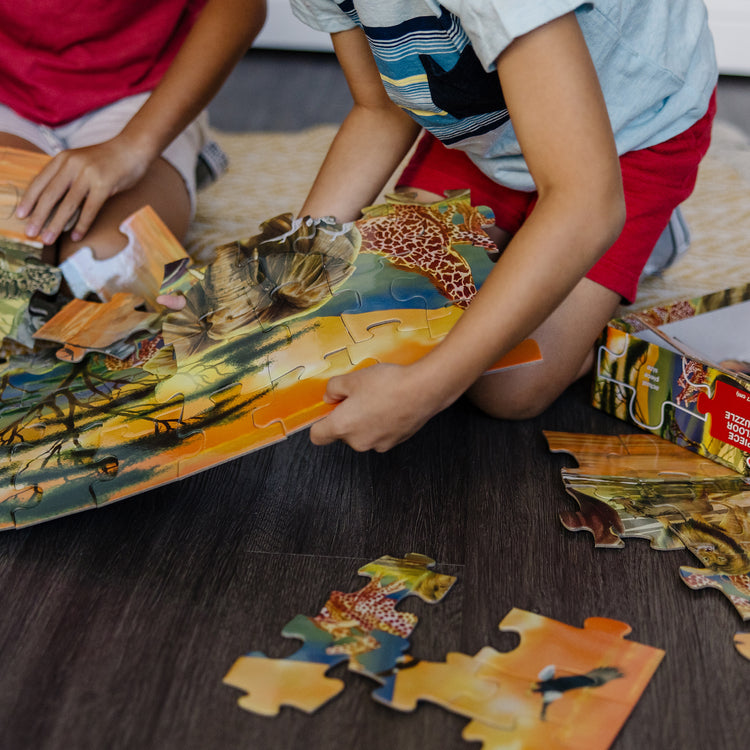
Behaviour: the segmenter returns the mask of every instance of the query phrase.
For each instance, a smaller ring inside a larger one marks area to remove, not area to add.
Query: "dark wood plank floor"
[[[522,607],[579,627],[589,615],[628,621],[634,640],[666,649],[666,657],[613,747],[617,750],[656,748],[744,750],[750,743],[750,664],[735,651],[731,636],[743,627],[738,615],[718,591],[691,592],[678,578],[677,567],[696,562],[687,551],[655,552],[644,542],[629,540],[624,550],[595,550],[590,535],[566,532],[556,515],[574,502],[565,494],[558,471],[572,460],[548,452],[542,429],[615,434],[629,428],[588,406],[587,383],[572,387],[543,417],[517,424],[492,421],[461,401],[433,420],[414,438],[385,455],[354,453],[340,445],[315,449],[302,432],[279,444],[188,479],[98,510],[0,536],[0,749],[140,748],[195,750],[234,748],[284,749],[441,750],[476,747],[459,737],[466,720],[425,704],[413,714],[397,714],[368,698],[374,684],[337,666],[331,673],[346,682],[345,692],[311,716],[286,708],[274,720],[250,714],[235,706],[240,693],[220,681],[237,657],[255,649],[277,658],[292,653],[300,643],[281,638],[280,629],[297,614],[316,614],[331,589],[354,590],[365,584],[356,568],[382,554],[425,553],[438,560],[438,569],[458,576],[458,582],[443,602],[432,607],[410,597],[400,607],[420,615],[410,651],[420,658],[439,660],[450,650],[473,653],[486,644],[505,651],[516,646],[513,635],[500,633],[496,626],[511,607]]]

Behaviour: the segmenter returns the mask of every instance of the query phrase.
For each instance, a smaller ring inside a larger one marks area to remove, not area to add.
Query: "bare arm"
[[[313,426],[310,439],[321,444],[341,438],[357,449],[385,450],[409,437],[431,417],[457,399],[492,363],[535,330],[551,314],[620,233],[625,218],[620,171],[611,128],[595,70],[575,17],[571,13],[514,41],[497,61],[498,73],[517,136],[538,189],[539,201],[528,220],[514,237],[468,309],[444,341],[423,358],[409,367],[377,366],[330,380],[327,399],[340,404],[330,416]]]
[[[420,128],[410,116],[390,101],[385,91],[365,36],[360,29],[352,29],[332,35],[335,50],[348,83],[354,101],[352,109],[339,129],[302,209],[301,214],[315,217],[334,216],[341,222],[355,220],[360,217],[362,208],[372,203],[415,140]]]
[[[109,197],[136,184],[171,141],[198,115],[216,93],[233,67],[251,44],[265,21],[265,0],[209,0],[191,30],[178,54],[149,99],[118,136],[99,145],[63,152],[55,157],[32,183],[20,202],[17,214],[21,219],[28,216],[27,235],[36,237],[57,201],[61,201],[59,208],[44,232],[43,239],[48,244],[53,243],[79,206],[82,211],[71,234],[77,241],[85,234],[102,205]]]

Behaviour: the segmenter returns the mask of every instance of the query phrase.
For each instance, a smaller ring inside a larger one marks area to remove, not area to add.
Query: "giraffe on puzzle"
[[[459,307],[466,308],[476,293],[476,287],[469,264],[454,247],[461,244],[469,244],[496,253],[498,249],[482,228],[495,223],[488,209],[475,208],[471,205],[468,191],[448,191],[444,200],[430,204],[403,203],[398,197],[389,197],[387,204],[364,210],[364,216],[355,223],[362,236],[362,251],[385,255],[396,267],[426,276],[439,291]]]

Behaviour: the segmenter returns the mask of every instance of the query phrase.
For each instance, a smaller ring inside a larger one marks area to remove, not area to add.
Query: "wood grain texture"
[[[332,589],[355,590],[364,584],[357,567],[384,553],[425,552],[440,561],[440,570],[458,576],[459,581],[443,602],[433,606],[408,598],[401,606],[420,615],[410,651],[416,656],[439,661],[450,650],[473,653],[486,644],[503,651],[516,647],[516,635],[497,631],[498,623],[513,605],[581,627],[587,616],[604,616],[629,622],[635,640],[666,649],[666,657],[613,747],[617,750],[640,750],[645,747],[742,749],[750,732],[745,704],[750,666],[733,648],[732,635],[742,626],[735,612],[717,591],[690,592],[678,579],[677,566],[693,562],[688,552],[657,552],[632,539],[623,550],[595,550],[590,535],[567,532],[558,521],[557,512],[571,506],[558,472],[570,457],[548,453],[541,429],[614,433],[627,431],[625,425],[588,407],[586,386],[573,387],[544,417],[518,424],[495,422],[461,402],[440,416],[414,438],[386,455],[356,454],[339,446],[315,449],[303,432],[280,444],[186,480],[112,506],[0,536],[0,719],[2,748],[328,748],[339,746],[374,750],[472,747],[459,737],[465,721],[428,704],[404,716],[373,702],[368,695],[375,685],[339,666],[330,673],[346,681],[345,691],[311,717],[286,707],[274,720],[252,715],[235,706],[240,693],[220,681],[236,658],[253,649],[278,658],[294,652],[299,643],[280,637],[281,628],[297,614],[315,615]]]

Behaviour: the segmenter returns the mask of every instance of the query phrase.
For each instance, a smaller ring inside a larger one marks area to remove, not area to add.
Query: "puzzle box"
[[[593,404],[599,409],[750,477],[750,289],[750,283],[741,286],[636,312],[611,321],[596,344]]]

